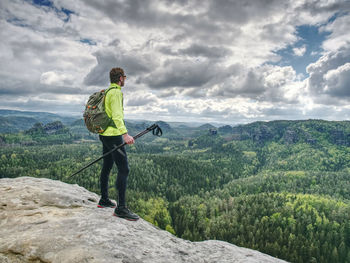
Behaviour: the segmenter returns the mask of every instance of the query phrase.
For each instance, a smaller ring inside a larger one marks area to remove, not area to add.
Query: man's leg
[[[121,147],[120,149],[122,153],[118,151],[113,152],[113,158],[118,168],[118,176],[116,182],[116,187],[118,191],[118,205],[115,211],[114,215],[129,220],[135,221],[139,219],[137,215],[131,212],[126,206],[126,200],[125,200],[127,184],[127,180],[129,173],[129,168],[127,156],[125,149],[125,147]],[[115,141],[115,145],[117,146],[123,143],[122,136],[117,136]]]
[[[118,206],[126,206],[126,200],[125,200],[127,185],[127,180],[129,173],[129,167],[126,152],[124,147],[122,147],[121,150],[124,153],[124,157],[120,152],[116,152],[117,157],[116,155],[115,161],[117,165],[118,169],[118,176],[116,182],[116,187],[118,190]]]
[[[120,148],[121,153],[118,151],[114,151],[112,154],[113,159],[118,169],[118,174],[116,182],[116,188],[118,191],[118,206],[125,206],[126,202],[125,198],[127,185],[127,178],[129,174],[129,167],[128,163],[127,154],[125,150],[124,146]],[[120,145],[123,143],[122,136],[115,136],[113,140],[113,144],[116,146]]]
[[[99,207],[115,207],[115,204],[109,200],[108,191],[108,185],[109,175],[111,170],[113,166],[113,158],[111,154],[106,156],[103,159],[103,165],[100,176],[101,199],[99,203]],[[110,149],[108,145],[109,143],[109,138],[106,136],[102,136],[100,135],[99,137],[103,145],[103,154],[107,153],[111,148]]]

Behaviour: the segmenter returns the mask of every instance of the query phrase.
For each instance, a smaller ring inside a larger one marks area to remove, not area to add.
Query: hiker
[[[114,213],[115,216],[135,221],[139,219],[138,215],[134,214],[127,208],[125,199],[127,184],[127,179],[129,172],[129,168],[127,156],[124,145],[119,151],[114,151],[113,153],[103,157],[103,165],[100,176],[101,198],[97,206],[103,208],[108,207],[115,208]],[[123,94],[121,90],[125,83],[126,77],[122,68],[112,68],[110,72],[110,83],[109,90],[105,98],[105,109],[107,114],[113,121],[115,125],[108,126],[107,129],[98,136],[103,145],[103,155],[116,146],[123,144],[123,140],[128,144],[134,144],[134,138],[128,134],[124,121],[123,104]],[[118,192],[118,200],[117,205],[108,198],[108,183],[109,175],[114,162],[117,166],[118,172],[116,183],[116,188]]]

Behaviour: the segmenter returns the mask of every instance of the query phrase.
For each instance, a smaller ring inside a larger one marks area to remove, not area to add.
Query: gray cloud
[[[97,64],[87,75],[84,80],[84,84],[88,85],[103,86],[107,85],[109,82],[109,71],[114,67],[122,67],[124,70],[126,75],[131,76],[136,76],[150,72],[155,63],[149,55],[145,55],[132,53],[128,53],[125,51],[118,48],[114,50],[102,50],[97,52],[93,54],[96,58]]]
[[[39,83],[36,81],[23,81],[23,79],[1,74],[0,75],[1,82],[0,89],[0,95],[15,95],[24,96],[28,95],[47,94],[84,94],[90,90],[86,90],[81,87],[62,86],[56,85],[48,85]]]
[[[50,112],[70,115],[81,116],[83,112],[85,107],[84,102],[79,104],[61,100],[47,99],[40,98],[33,96],[25,96],[27,97],[19,96],[14,97],[12,96],[1,96],[0,100],[0,104],[2,108],[13,109],[17,110],[40,111]]]
[[[249,71],[244,73],[244,75],[240,75],[239,79],[236,77],[232,77],[227,79],[223,82],[218,84],[218,88],[214,90],[210,91],[210,96],[222,98],[228,97],[229,98],[240,97],[244,97],[248,98],[257,99],[266,91],[266,87],[263,85],[263,81],[262,76],[260,76],[253,71]]]
[[[180,89],[179,91],[181,94],[182,95],[194,98],[203,98],[207,97],[207,88],[205,87],[196,87],[192,88]]]
[[[298,108],[294,107],[293,108],[289,107],[285,107],[285,105],[278,104],[278,105],[273,106],[273,107],[261,110],[262,115],[269,116],[270,119],[298,119],[303,118],[300,116],[303,116],[303,111],[302,107]]]
[[[311,15],[318,15],[321,13],[338,12],[340,9],[343,13],[350,10],[350,3],[349,1],[337,0],[333,1],[323,2],[316,0],[312,0],[310,1],[305,1],[301,6],[296,9],[298,11],[306,11],[310,12]]]
[[[200,62],[201,61],[186,60],[174,59],[165,61],[164,65],[148,76],[143,81],[152,88],[158,89],[162,89],[170,87],[200,87],[209,82],[215,75],[216,70],[215,65],[211,65],[208,61]]]
[[[239,90],[238,90],[240,95],[250,97],[256,98],[260,96],[265,90],[266,92],[266,88],[263,84],[263,80],[262,76],[253,71],[249,71],[246,76],[245,80]]]
[[[0,95],[25,95],[38,94],[40,91],[40,94],[72,94],[70,95],[77,94],[83,94],[85,93],[83,89],[79,88],[75,88],[60,86],[43,85],[39,85],[35,83],[27,83],[27,87],[24,89],[22,89],[23,85],[19,85],[15,86],[13,85],[10,87],[1,87],[0,90]]]
[[[304,86],[301,82],[298,86],[295,85],[296,81],[296,74],[292,67],[282,67],[267,65],[262,66],[258,68],[250,69],[238,64],[234,64],[226,69],[222,69],[224,73],[218,78],[223,80],[213,87],[208,89],[208,94],[210,97],[225,98],[233,98],[237,97],[253,99],[254,101],[275,103],[282,102],[288,104],[295,104],[299,103],[300,92]]]
[[[211,20],[227,22],[231,22],[241,24],[246,23],[250,20],[259,20],[266,17],[271,15],[278,10],[282,10],[288,7],[289,3],[285,1],[271,0],[265,0],[257,1],[253,0],[243,1],[227,0],[223,0],[217,1],[213,0],[209,2],[208,15]]]
[[[336,97],[350,97],[350,63],[347,63],[335,69],[330,71],[323,77],[326,81],[326,93]]]
[[[157,101],[156,97],[148,96],[136,96],[132,97],[128,97],[127,101],[126,106],[137,106],[150,105],[155,102]]]
[[[72,11],[68,14],[66,13],[68,10],[63,11],[60,7],[55,6],[55,3],[52,3],[52,6],[41,6],[38,4],[32,4],[31,1],[24,1],[12,0],[11,4],[5,0],[0,2],[0,16],[9,23],[15,26],[21,27],[25,27],[32,30],[58,36],[66,37],[76,35],[80,35],[78,31],[70,26],[65,26],[65,23],[69,21]]]
[[[321,95],[327,95],[341,99],[345,97],[350,97],[349,85],[350,83],[349,78],[350,48],[348,47],[335,52],[329,52],[322,57],[315,63],[312,64],[307,67],[307,71],[310,75],[308,82],[308,89],[311,95],[317,100],[322,100],[322,103],[325,103],[324,96]],[[333,101],[329,101],[330,104]]]
[[[100,11],[110,17],[114,21],[122,21],[127,23],[132,26],[136,26],[149,27],[149,26],[156,27],[163,25],[167,25],[171,17],[165,13],[161,12],[154,7],[154,1],[150,0],[139,0],[117,1],[112,0],[100,1],[89,0],[84,2],[95,9]]]
[[[165,90],[161,90],[163,91],[157,96],[160,98],[165,98],[173,96],[177,94],[176,90],[177,92],[176,88],[169,88]]]
[[[307,118],[320,118],[327,120],[349,120],[350,118],[350,109],[336,106],[324,105],[318,105],[318,106],[305,112],[304,116],[307,116]]]
[[[240,96],[241,97],[245,97],[257,99],[261,95],[263,94],[266,89],[263,84],[262,76],[253,71],[245,69],[243,67],[239,70],[240,74],[239,75],[233,74],[222,82],[218,84],[218,88],[210,92],[210,96],[222,98],[229,97],[231,98]]]
[[[194,57],[196,57],[200,56],[215,59],[226,57],[232,53],[230,50],[224,47],[210,46],[202,45],[194,43],[190,47],[183,49],[179,49],[178,52],[179,55],[186,55]]]
[[[293,105],[275,104],[274,106],[262,109],[259,109],[257,115],[259,115],[258,119],[255,117],[250,121],[257,120],[266,120],[264,121],[271,120],[289,120],[312,119],[319,119],[321,118],[327,120],[346,120],[350,118],[350,109],[336,107],[336,106],[319,105],[312,109],[305,109],[304,105],[298,104],[300,105]]]
[[[240,32],[239,28],[235,29],[235,24],[225,26],[210,18],[210,5],[216,6],[217,4],[214,0],[200,1],[196,0],[179,2],[177,1],[170,1],[171,5],[169,7],[169,1],[142,0],[116,1],[113,0],[99,1],[88,0],[83,2],[86,4],[106,15],[115,23],[121,22],[126,23],[131,27],[144,28],[147,30],[151,28],[163,30],[169,29],[169,32],[173,31],[178,38],[182,40],[187,39],[192,39],[195,37],[208,43],[216,44],[229,43],[232,38],[228,36],[234,32],[235,37]],[[170,11],[179,7],[183,11],[175,12]],[[168,9],[160,9],[159,7],[162,3]],[[237,14],[241,11],[237,9]],[[196,13],[195,10],[201,10]],[[208,37],[209,34],[213,37]]]
[[[294,27],[290,25],[286,25],[282,24],[280,22],[278,23],[271,23],[267,24],[262,27],[262,31],[259,37],[263,40],[268,41],[272,43],[286,43],[286,45],[290,45],[292,43],[289,41],[285,41],[289,39],[294,42],[294,41],[298,40],[296,36],[294,36],[295,32],[295,28]]]

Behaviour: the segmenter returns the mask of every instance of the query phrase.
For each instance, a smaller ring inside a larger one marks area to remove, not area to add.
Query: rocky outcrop
[[[57,262],[61,263],[88,262],[111,262],[115,263],[152,262],[279,262],[283,261],[250,249],[243,248],[221,241],[190,242],[176,237],[166,231],[161,230],[141,219],[136,222],[131,222],[112,216],[113,210],[108,208],[102,209],[96,207],[98,196],[77,185],[72,185],[48,179],[24,177],[13,179],[0,179],[0,262]]]
[[[208,123],[204,124],[198,127],[199,130],[203,130],[216,129],[216,127]]]
[[[286,144],[305,143],[313,145],[324,145],[324,143],[329,143],[344,146],[350,146],[350,121],[334,121],[312,120],[297,120],[293,121],[279,120],[280,121],[260,122],[255,122],[248,124],[232,127],[232,140],[252,140],[259,145],[263,145],[268,142],[272,141]]]
[[[260,125],[258,128],[253,131],[251,136],[253,137],[253,140],[259,144],[262,144],[269,140],[272,140],[273,136],[273,133],[271,129],[266,125]]]
[[[0,135],[0,146],[5,146],[6,145],[4,140]]]
[[[286,144],[293,144],[297,142],[299,138],[298,137],[298,132],[293,129],[289,128],[287,128],[283,136],[283,142]]]
[[[63,122],[57,121],[54,122],[46,124],[43,128],[46,133],[49,134],[53,134],[62,133],[65,129],[68,133],[68,131],[62,123]]]
[[[32,128],[28,129],[30,130],[25,131],[26,134],[37,135],[41,135],[41,134],[45,135],[52,134],[57,134],[68,133],[69,131],[69,129],[64,126],[61,121],[54,121],[56,122],[49,123],[45,125],[44,125],[41,123],[35,123]]]
[[[349,146],[350,144],[350,140],[349,142],[350,136],[349,134],[345,135],[344,131],[340,130],[332,130],[330,136],[332,144],[333,143],[337,145],[342,145]]]
[[[224,125],[226,126],[219,127],[218,131],[221,133],[232,133],[233,129],[232,130],[232,126],[228,125]]]

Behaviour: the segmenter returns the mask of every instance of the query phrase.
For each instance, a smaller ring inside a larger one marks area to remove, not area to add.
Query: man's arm
[[[111,117],[115,124],[118,130],[123,136],[124,141],[128,144],[133,144],[134,140],[132,136],[128,135],[127,130],[125,126],[123,118],[124,118],[123,109],[123,104],[122,100],[123,100],[121,91],[117,90],[113,90],[112,93],[110,99],[110,103],[112,115]]]

